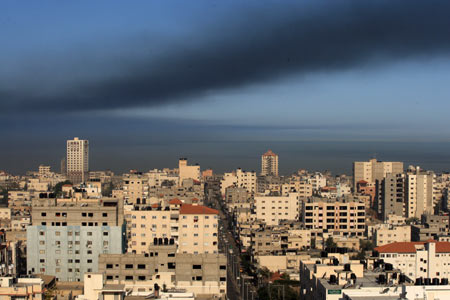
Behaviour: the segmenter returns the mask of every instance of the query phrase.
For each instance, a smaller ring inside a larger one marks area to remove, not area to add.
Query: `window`
[[[145,269],[145,264],[138,264],[138,269]]]
[[[200,265],[193,265],[193,269],[200,269],[203,267]]]

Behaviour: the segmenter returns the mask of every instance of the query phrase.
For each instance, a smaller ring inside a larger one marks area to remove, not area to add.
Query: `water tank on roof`
[[[336,275],[330,275],[330,284],[336,284],[337,282],[337,280]]]

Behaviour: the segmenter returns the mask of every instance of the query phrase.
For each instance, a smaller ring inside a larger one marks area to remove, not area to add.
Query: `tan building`
[[[4,300],[15,299],[39,300],[43,299],[44,287],[43,288],[44,283],[42,279],[38,278],[20,278],[16,279],[12,277],[0,277],[0,299]]]
[[[386,224],[380,224],[375,230],[373,235],[374,241],[375,246],[381,246],[392,243],[397,242],[411,242],[411,226],[407,225],[401,226],[393,226]]]
[[[363,180],[369,183],[375,183],[377,180],[380,181],[389,173],[394,174],[403,173],[403,162],[384,162],[378,161],[374,158],[366,162],[353,162],[353,187],[356,192],[357,188],[357,183],[362,180]]]
[[[299,197],[296,193],[292,193],[287,196],[255,196],[255,202],[256,218],[263,221],[268,225],[278,225],[280,221],[285,220],[299,220],[300,201]]]
[[[302,211],[303,215],[302,220],[306,228],[317,230],[324,230],[335,233],[334,234],[354,236],[361,236],[364,234],[366,226],[365,211],[365,205],[363,202],[350,200],[351,201],[338,200],[340,201],[329,200],[321,198],[310,198],[307,202],[303,202],[303,207]]]
[[[149,246],[157,244],[177,244],[177,251],[180,253],[218,253],[217,239],[218,223],[218,211],[201,205],[183,204],[179,199],[173,199],[167,207],[159,207],[157,204],[149,207],[143,207],[138,210],[127,211],[126,214],[130,216],[131,222],[131,227],[129,227],[130,239],[128,252],[139,254],[148,253]]]
[[[300,260],[310,259],[309,255],[301,254],[302,255],[292,254],[287,255],[258,255],[254,257],[259,268],[266,268],[273,272],[293,273],[297,273],[300,267]]]
[[[300,198],[304,198],[311,197],[313,194],[313,189],[312,184],[311,184],[304,180],[297,180],[295,181],[291,181],[290,183],[281,185],[281,191],[282,195],[287,195],[291,193],[297,193]]]
[[[32,212],[32,225],[37,226],[113,226],[121,226],[123,222],[123,206],[122,201],[110,198],[94,199],[85,199],[81,201],[70,199],[43,198],[34,200]]]
[[[433,201],[433,173],[420,170],[418,166],[415,170],[408,171],[405,177],[405,213],[407,218],[420,218],[422,214],[431,214],[434,212]]]
[[[45,177],[50,175],[51,173],[51,167],[49,166],[44,165],[40,165],[39,168],[38,173],[39,171],[39,176],[41,177]]]
[[[84,276],[84,294],[76,296],[76,300],[100,300],[98,299],[107,300],[121,300],[125,299],[126,292],[125,285],[121,284],[106,284],[105,277],[103,273],[86,273]]]
[[[310,230],[302,229],[292,229],[283,226],[267,227],[263,230],[257,230],[253,231],[253,236],[252,240],[253,250],[255,255],[266,255],[271,254],[286,255],[286,253],[293,254],[309,249],[311,244],[311,234]]]
[[[199,165],[189,166],[186,158],[180,158],[179,161],[179,185],[181,185],[185,179],[193,179],[199,181],[200,181],[201,178],[200,167]]]
[[[66,170],[69,180],[73,183],[85,182],[89,177],[89,142],[86,140],[80,140],[77,136],[72,140],[67,140],[67,148],[66,163],[67,165]]]
[[[192,254],[176,253],[176,245],[157,245],[149,248],[149,252],[145,254],[100,255],[99,260],[99,271],[105,274],[106,278],[108,284],[124,284],[126,289],[131,291],[131,295],[135,295],[146,296],[154,292],[155,283],[161,288],[184,290],[188,292],[192,292],[197,296],[211,296],[222,297],[226,294],[227,268],[227,262],[226,257],[222,254]]]
[[[234,186],[237,187],[241,187],[246,189],[249,194],[255,194],[257,190],[257,179],[256,172],[252,171],[245,171],[239,168],[237,170],[230,173],[225,173],[223,178],[221,181],[221,193],[224,197],[225,195],[226,188]]]
[[[269,150],[261,156],[261,175],[264,176],[269,175],[278,176],[278,155],[274,153],[270,150]]]
[[[124,174],[123,179],[123,195],[125,203],[134,204],[147,204],[148,192],[148,178],[140,174],[136,174],[132,173],[130,174]]]

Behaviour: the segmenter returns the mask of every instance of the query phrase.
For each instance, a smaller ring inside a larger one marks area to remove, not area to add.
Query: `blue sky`
[[[367,146],[367,157],[389,143],[445,143],[449,142],[450,50],[450,5],[445,1],[410,1],[407,6],[401,1],[380,1],[374,4],[348,0],[340,2],[330,1],[261,1],[75,1],[43,1],[35,2],[3,1],[0,10],[0,134],[9,145],[0,149],[0,168],[19,173],[43,163],[55,165],[64,154],[64,139],[74,136],[90,138],[92,147],[110,152],[101,163],[92,161],[92,169],[109,168],[121,171],[143,159],[146,150],[139,151],[140,141],[176,147],[171,157],[155,152],[156,161],[146,160],[142,170],[162,162],[170,164],[187,151],[176,143],[199,142],[189,146],[189,153],[201,161],[200,152],[205,156],[205,143],[230,142],[237,148],[246,147],[242,142],[258,142],[254,158],[249,159],[249,149],[243,149],[240,165],[254,167],[266,145],[276,151],[277,142],[305,142],[361,143]],[[126,141],[135,153],[135,160],[127,160],[118,167],[107,162],[123,159],[116,141]],[[296,170],[294,161],[285,161],[285,171]],[[210,146],[217,160],[223,155],[219,147]],[[215,165],[211,158],[208,165],[224,172],[225,166]],[[351,167],[344,162],[334,170],[346,171]],[[328,167],[317,162],[310,167],[319,169]],[[442,145],[442,152],[450,150]]]

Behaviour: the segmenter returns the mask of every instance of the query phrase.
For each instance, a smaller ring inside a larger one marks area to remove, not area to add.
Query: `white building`
[[[450,242],[445,242],[429,241],[427,242],[398,242],[389,244],[375,248],[379,253],[384,262],[392,264],[394,268],[399,269],[411,279],[422,278],[450,278]]]
[[[299,220],[300,198],[297,193],[293,193],[286,196],[255,196],[256,218],[263,221],[268,225],[278,225],[281,220]]]
[[[84,182],[88,179],[89,165],[89,142],[86,140],[80,140],[77,136],[72,140],[67,140],[67,152],[66,161],[67,165],[66,170],[68,178],[74,183]]]

